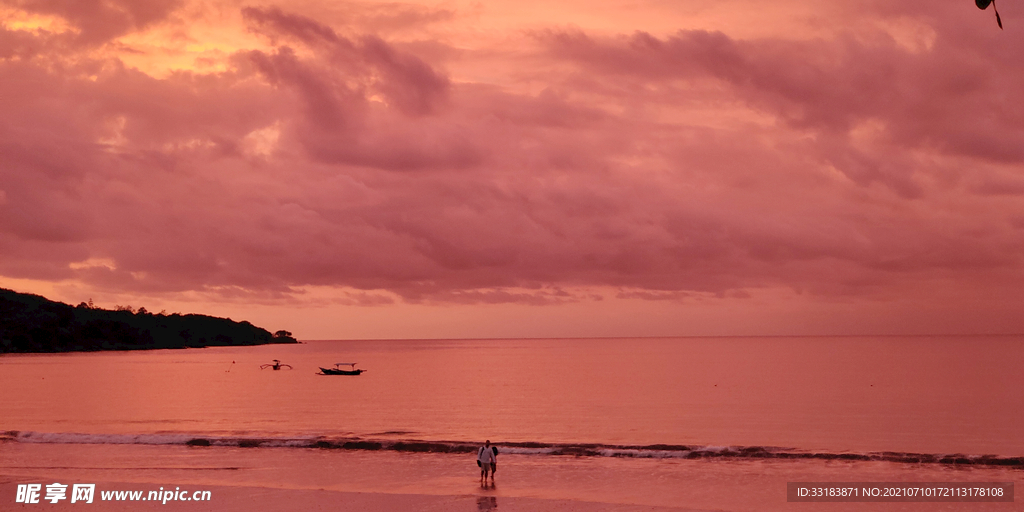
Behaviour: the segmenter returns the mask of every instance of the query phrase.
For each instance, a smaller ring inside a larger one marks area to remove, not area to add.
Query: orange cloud
[[[268,304],[291,311],[349,307],[385,308],[418,319],[439,311],[483,333],[486,322],[534,308],[567,312],[581,325],[594,314],[617,319],[610,331],[666,334],[685,327],[667,313],[698,305],[709,323],[697,331],[723,333],[731,325],[753,334],[758,326],[728,319],[754,318],[777,298],[782,322],[764,330],[805,332],[833,322],[849,332],[890,303],[908,323],[926,329],[933,317],[961,310],[942,330],[981,329],[971,316],[1021,298],[1024,210],[1019,33],[994,31],[967,6],[871,2],[856,8],[793,0],[773,6],[737,1],[702,7],[654,3],[646,10],[582,4],[421,4],[316,3],[258,6],[229,3],[124,1],[101,3],[24,1],[6,7],[0,49],[0,278],[62,293],[129,296],[174,304]],[[1020,321],[999,316],[997,331],[1020,330]],[[647,307],[653,325],[637,326]],[[897,320],[870,324],[897,330]],[[561,332],[552,317],[540,323]],[[610,315],[615,306],[634,315]]]

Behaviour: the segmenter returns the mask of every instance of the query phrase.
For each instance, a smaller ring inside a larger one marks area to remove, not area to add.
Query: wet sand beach
[[[887,481],[1014,482],[1017,489],[1024,485],[1024,472],[1015,469],[849,461],[812,461],[627,459],[600,457],[501,455],[495,486],[480,487],[472,454],[409,453],[355,450],[117,445],[68,445],[6,442],[0,445],[0,496],[12,497],[18,483],[96,483],[97,491],[92,510],[179,510],[186,511],[283,510],[515,510],[562,511],[707,510],[745,512],[802,509],[904,511],[943,510],[1018,510],[1016,503],[858,503],[799,504],[786,502],[787,481]],[[101,500],[101,491],[138,490],[145,493],[159,489],[211,490],[210,502],[174,501],[163,503]],[[78,510],[83,507],[66,501],[45,507],[56,510]]]

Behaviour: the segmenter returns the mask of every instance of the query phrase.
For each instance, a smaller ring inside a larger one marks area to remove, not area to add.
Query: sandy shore
[[[299,448],[244,448],[132,445],[43,444],[0,442],[0,502],[3,510],[85,510],[280,511],[305,510],[600,511],[763,511],[822,510],[835,511],[1016,510],[1017,503],[878,503],[820,504],[786,503],[786,481],[1013,481],[1022,490],[1022,472],[997,468],[966,468],[875,462],[668,460],[595,457],[500,455],[496,486],[481,487],[473,455]],[[17,484],[50,484],[56,482],[64,484],[96,483],[95,503],[15,504]],[[210,501],[133,501],[101,500],[102,491],[142,491],[142,496],[158,490],[210,491]]]
[[[347,510],[386,511],[397,510],[510,511],[676,511],[701,509],[659,505],[651,501],[672,499],[647,490],[648,500],[642,499],[643,490],[625,494],[616,479],[637,477],[628,470],[617,475],[614,468],[592,462],[658,462],[654,461],[600,461],[585,459],[502,455],[496,484],[481,486],[472,454],[435,454],[279,448],[263,449],[135,445],[40,444],[0,442],[0,500],[15,510],[124,510],[240,511]],[[36,483],[46,485],[56,482],[64,484],[87,483],[97,484],[93,504],[70,503],[69,498],[54,504],[41,499],[39,504],[14,504],[18,484]],[[102,491],[140,491],[143,498],[152,490],[210,491],[210,501],[132,501],[102,500]],[[631,464],[642,472],[644,465]]]
[[[573,500],[559,500],[483,495],[441,495],[368,493],[252,487],[207,486],[202,489],[210,491],[212,500],[206,502],[186,501],[151,502],[141,501],[101,501],[98,496],[92,504],[78,503],[72,504],[64,500],[55,505],[42,499],[40,504],[12,504],[16,484],[1,476],[0,490],[6,502],[3,510],[68,510],[129,511],[148,510],[201,512],[212,511],[310,511],[347,510],[372,512],[381,511],[543,511],[560,512],[565,511],[598,512],[669,511],[692,510],[673,507],[657,507],[603,503]],[[97,489],[152,490],[134,483],[98,481]]]

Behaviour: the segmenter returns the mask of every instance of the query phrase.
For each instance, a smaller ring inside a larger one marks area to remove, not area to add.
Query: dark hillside
[[[0,352],[50,352],[156,349],[217,346],[254,345],[276,343],[298,343],[286,330],[273,334],[246,321],[238,322],[229,319],[195,314],[153,314],[140,307],[138,311],[130,309],[108,310],[92,307],[84,303],[74,306],[49,300],[40,296],[20,293],[0,288]]]

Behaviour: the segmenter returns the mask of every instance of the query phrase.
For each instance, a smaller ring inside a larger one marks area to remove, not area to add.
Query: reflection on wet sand
[[[487,511],[496,510],[498,506],[497,502],[496,497],[492,496],[482,496],[477,498],[477,506],[479,511]]]

